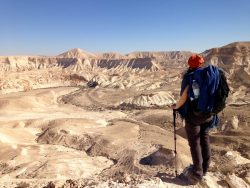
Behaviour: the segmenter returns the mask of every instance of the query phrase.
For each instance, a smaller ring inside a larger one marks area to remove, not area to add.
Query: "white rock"
[[[222,188],[222,186],[217,183],[219,180],[219,178],[212,173],[210,172],[209,171],[205,177],[204,176],[206,186],[209,188]]]
[[[233,129],[236,129],[234,130],[238,129],[239,120],[237,116],[233,116],[232,121],[232,125]]]
[[[250,186],[242,179],[238,177],[234,174],[230,175],[229,174],[226,178],[227,183],[229,184],[230,188],[250,188]]]
[[[239,152],[235,151],[229,151],[225,154],[225,158],[226,156],[230,161],[234,163],[234,165],[238,165],[250,163],[250,160],[241,156]]]

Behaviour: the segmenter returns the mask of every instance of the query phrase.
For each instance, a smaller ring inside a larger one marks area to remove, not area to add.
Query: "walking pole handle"
[[[173,109],[174,122],[175,122],[177,110],[175,109]]]

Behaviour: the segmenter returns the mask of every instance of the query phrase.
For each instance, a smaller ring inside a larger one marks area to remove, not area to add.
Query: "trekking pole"
[[[176,134],[176,114],[177,112],[174,108],[173,111],[173,117],[174,131],[174,142],[175,148],[174,146],[175,152],[174,150],[175,156],[175,170],[176,178],[178,174],[177,173],[177,157],[176,142],[177,139]]]

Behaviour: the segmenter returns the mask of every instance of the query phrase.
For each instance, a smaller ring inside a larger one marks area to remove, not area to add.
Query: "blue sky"
[[[92,52],[107,52],[114,51],[125,53],[134,51],[183,50],[199,52],[215,47],[219,47],[235,41],[250,41],[250,0],[154,0],[0,0],[0,55],[56,55],[73,48],[80,48]]]

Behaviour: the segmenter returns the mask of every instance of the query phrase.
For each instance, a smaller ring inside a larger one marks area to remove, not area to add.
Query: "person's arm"
[[[172,109],[177,109],[181,107],[186,101],[188,97],[188,87],[187,85],[183,92],[180,98],[176,104],[172,105]]]

